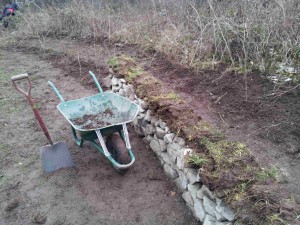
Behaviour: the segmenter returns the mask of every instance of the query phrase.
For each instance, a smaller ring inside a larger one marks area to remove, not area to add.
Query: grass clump
[[[179,95],[178,95],[174,92],[173,91],[168,93],[167,93],[154,96],[151,96],[150,99],[152,101],[157,102],[155,101],[168,100],[175,101],[177,103],[182,102],[182,101]]]
[[[140,67],[136,66],[135,60],[132,58],[126,55],[122,55],[120,56],[116,56],[109,59],[107,63],[113,72],[113,73],[118,74],[122,76],[127,80],[130,82],[131,82],[137,77],[145,73],[145,71]]]
[[[276,180],[276,178],[278,175],[278,170],[275,166],[271,166],[273,167],[267,169],[263,168],[261,168],[261,170],[257,172],[256,176],[258,180],[264,181],[269,179]]]
[[[187,163],[200,168],[207,163],[208,163],[208,162],[207,158],[203,155],[196,154],[192,154],[188,156],[186,160]]]

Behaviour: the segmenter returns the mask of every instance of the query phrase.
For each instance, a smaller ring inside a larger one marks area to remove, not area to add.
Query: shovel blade
[[[48,145],[43,147],[41,147],[41,154],[43,165],[44,171],[47,173],[53,172],[59,169],[69,167],[73,167],[74,163],[71,156],[66,143],[64,142],[58,142],[52,145]]]

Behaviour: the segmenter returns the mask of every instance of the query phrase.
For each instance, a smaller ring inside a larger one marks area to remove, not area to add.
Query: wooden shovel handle
[[[51,145],[53,145],[50,135],[40,115],[37,107],[35,104],[34,100],[32,99],[31,92],[32,85],[28,75],[26,72],[26,74],[22,74],[11,77],[11,81],[12,81],[15,88],[20,92],[25,95],[29,103],[32,108],[36,118],[38,121],[46,137]],[[17,85],[15,81],[22,80],[27,78],[29,86],[27,92],[22,89]]]

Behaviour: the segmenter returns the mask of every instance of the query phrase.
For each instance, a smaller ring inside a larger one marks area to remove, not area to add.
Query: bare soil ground
[[[181,198],[174,184],[165,176],[158,160],[137,135],[130,131],[130,139],[136,159],[135,165],[123,176],[117,173],[98,151],[93,146],[86,144],[81,148],[75,145],[68,122],[62,117],[56,108],[59,100],[47,84],[47,80],[51,80],[61,92],[65,99],[74,99],[96,93],[96,88],[83,85],[78,69],[72,75],[72,65],[64,64],[70,68],[58,68],[49,61],[40,59],[44,52],[35,52],[35,50],[18,52],[11,48],[5,50],[3,47],[0,51],[0,84],[1,88],[0,107],[0,124],[2,128],[0,150],[0,225],[13,224],[46,224],[50,225],[69,224],[95,224],[198,224]],[[76,168],[59,170],[52,174],[45,174],[42,169],[39,148],[48,144],[25,98],[13,88],[9,78],[14,75],[28,71],[33,82],[32,94],[38,106],[52,137],[56,141],[66,141],[76,164]],[[57,46],[54,41],[51,46]]]
[[[170,89],[175,91],[203,119],[212,123],[224,132],[230,140],[242,142],[246,144],[263,167],[274,165],[281,170],[278,180],[292,195],[291,199],[300,204],[300,190],[299,186],[300,172],[299,160],[300,144],[299,136],[300,104],[299,89],[290,90],[289,86],[279,88],[264,77],[253,73],[247,74],[246,78],[236,72],[225,72],[225,68],[221,65],[214,70],[207,70],[193,71],[171,63],[165,56],[155,52],[147,52],[136,46],[124,45],[120,43],[116,45],[102,40],[89,40],[82,42],[67,40],[44,39],[41,46],[37,40],[23,40],[18,43],[16,50],[28,54],[35,54],[41,56],[54,67],[59,69],[60,81],[73,78],[89,91],[96,89],[91,79],[87,74],[88,70],[94,71],[100,79],[108,74],[106,63],[109,58],[117,54],[125,54],[135,57],[136,61],[146,70],[150,72],[165,83]],[[62,86],[66,93],[73,93],[66,98],[74,99],[79,91],[73,85]],[[52,100],[57,98],[52,95]]]

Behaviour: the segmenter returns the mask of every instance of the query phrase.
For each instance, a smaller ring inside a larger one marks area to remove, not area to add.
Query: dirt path
[[[88,90],[80,84],[80,80],[66,75],[65,71],[53,67],[49,62],[43,61],[37,56],[13,52],[9,53],[1,48],[0,55],[0,124],[2,128],[0,150],[0,224],[43,224],[53,225],[68,224],[72,225],[79,224],[181,224],[197,224],[172,183],[165,176],[157,159],[151,151],[145,147],[144,142],[131,131],[130,136],[131,142],[137,159],[134,167],[124,176],[117,174],[107,161],[90,145],[86,143],[82,149],[75,145],[67,121],[63,119],[56,108],[58,100],[45,81],[51,80],[61,92],[66,99],[73,99],[94,93],[95,89]],[[29,73],[33,81],[34,88],[32,92],[47,126],[55,141],[63,140],[67,142],[76,165],[76,169],[67,169],[58,171],[48,176],[43,172],[40,157],[39,148],[47,143],[25,99],[12,88],[9,77],[25,71]]]

